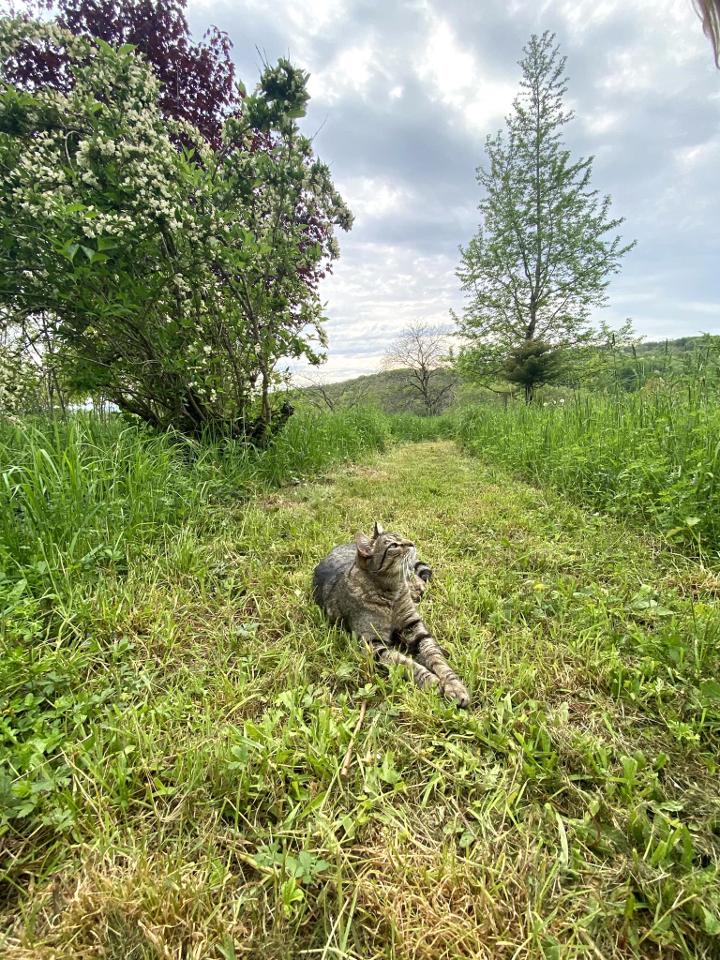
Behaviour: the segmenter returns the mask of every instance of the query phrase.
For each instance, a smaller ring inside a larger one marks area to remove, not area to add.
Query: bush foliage
[[[272,427],[270,392],[279,358],[304,356],[316,363],[324,341],[317,282],[338,252],[334,228],[349,228],[352,218],[333,186],[328,169],[314,157],[310,141],[299,133],[296,121],[305,112],[307,76],[284,60],[264,71],[258,87],[223,124],[221,148],[215,150],[189,122],[165,117],[160,102],[161,87],[151,68],[127,45],[115,49],[103,41],[75,36],[55,24],[5,18],[0,23],[3,60],[29,39],[38,39],[64,52],[73,81],[66,92],[43,86],[28,92],[3,81],[0,87],[0,305],[4,322],[41,333],[57,345],[67,378],[76,391],[103,396],[152,425],[196,435],[210,428],[227,435],[262,434]]]

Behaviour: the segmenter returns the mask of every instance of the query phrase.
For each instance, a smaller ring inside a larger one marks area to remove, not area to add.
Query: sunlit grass
[[[8,580],[24,579],[35,591],[72,592],[74,583],[93,570],[100,574],[108,568],[123,568],[144,546],[183,524],[210,502],[239,502],[256,492],[316,475],[337,462],[356,460],[371,452],[385,449],[394,439],[417,439],[437,436],[442,422],[411,416],[390,418],[376,411],[354,411],[324,415],[307,413],[294,417],[268,450],[236,443],[193,442],[181,437],[151,435],[116,418],[106,423],[88,415],[61,421],[0,425],[0,569]]]
[[[720,941],[720,802],[717,785],[720,732],[720,579],[622,522],[579,510],[554,493],[535,489],[458,451],[452,443],[396,444],[392,426],[365,414],[323,428],[314,458],[308,422],[270,455],[189,448],[88,423],[33,435],[30,445],[5,442],[4,469],[23,468],[26,486],[4,496],[26,526],[5,528],[1,677],[3,773],[0,784],[2,864],[0,951],[12,960],[39,957],[327,958],[588,957],[714,957]],[[329,627],[310,599],[309,580],[317,559],[376,518],[412,536],[436,572],[424,615],[474,696],[468,713],[410,685],[400,672],[384,677],[343,632]],[[368,704],[346,780],[340,770],[363,700]],[[402,433],[443,428],[407,423]],[[118,556],[94,552],[107,541]]]

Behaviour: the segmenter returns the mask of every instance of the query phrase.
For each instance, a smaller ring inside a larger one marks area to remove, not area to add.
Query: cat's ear
[[[374,539],[381,535],[385,532],[381,524],[376,520],[374,526],[374,532],[373,537]]]
[[[370,539],[363,533],[359,532],[355,538],[355,542],[358,555],[364,559],[368,559],[373,553],[373,548]]]

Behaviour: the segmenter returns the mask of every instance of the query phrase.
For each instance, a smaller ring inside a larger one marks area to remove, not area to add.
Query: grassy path
[[[0,838],[12,862],[4,920],[15,919],[3,955],[10,960],[29,958],[330,958],[717,957],[720,953],[719,640],[718,577],[663,552],[656,542],[481,465],[447,442],[401,446],[314,483],[285,489],[243,507],[213,507],[132,567],[127,575],[99,583],[88,613],[93,651],[82,676],[96,706],[77,722],[65,745],[67,821]],[[375,519],[412,537],[436,574],[423,614],[473,693],[472,710],[463,713],[397,675],[382,677],[342,633],[329,628],[309,600],[308,582],[317,559]],[[347,780],[338,775],[363,699],[369,703]]]

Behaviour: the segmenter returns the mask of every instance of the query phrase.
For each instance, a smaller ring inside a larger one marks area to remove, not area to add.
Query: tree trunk
[[[433,414],[432,405],[432,398],[430,392],[430,373],[423,365],[420,372],[421,382],[421,391],[425,406],[425,415],[429,416]]]
[[[271,429],[272,416],[272,412],[269,400],[269,379],[266,372],[263,369],[262,378],[262,418],[264,425],[265,432],[269,433]]]

